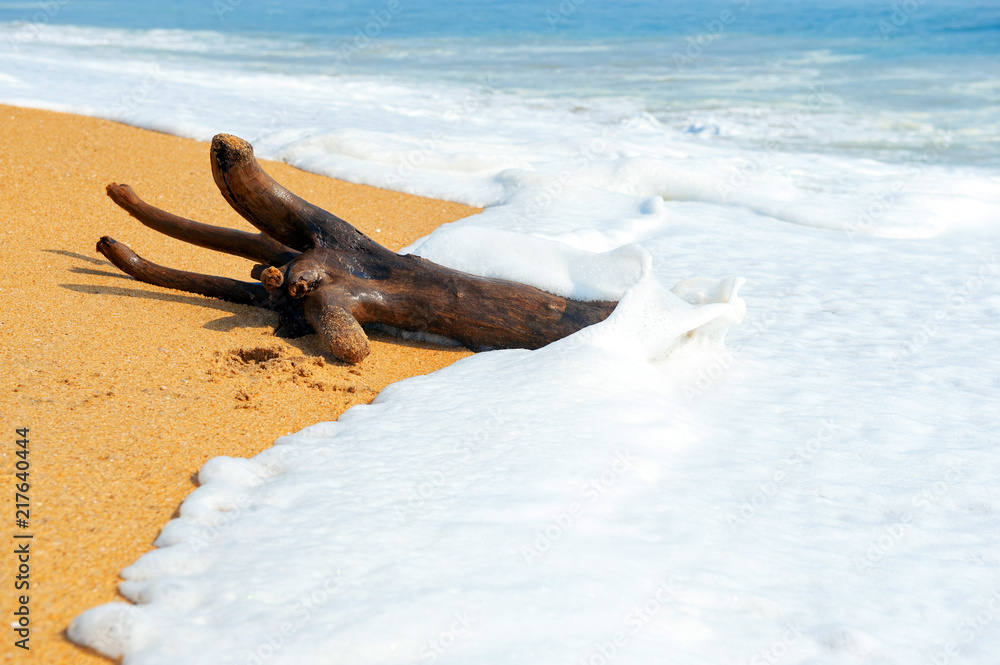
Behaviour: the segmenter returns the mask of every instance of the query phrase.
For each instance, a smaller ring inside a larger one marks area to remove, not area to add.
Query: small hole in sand
[[[231,352],[233,356],[243,362],[248,364],[253,363],[263,363],[281,356],[281,349],[274,347],[255,347],[246,349],[237,349]]]

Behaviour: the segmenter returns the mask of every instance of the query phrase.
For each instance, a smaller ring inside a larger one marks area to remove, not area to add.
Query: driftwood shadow
[[[109,262],[74,252],[58,249],[43,249],[42,251],[49,253],[61,255],[85,261],[93,264],[102,265],[111,265]]]
[[[200,306],[236,314],[239,306],[228,302],[214,299],[168,293],[161,293],[122,287],[107,287],[98,285],[78,284],[58,284],[63,288],[80,293],[133,297],[164,302],[172,302]]]
[[[69,284],[63,283],[60,287],[80,293],[134,297],[163,302],[172,302],[202,306],[231,314],[205,323],[202,327],[208,330],[223,332],[230,332],[235,329],[259,326],[263,323],[272,327],[276,324],[276,317],[268,316],[269,312],[263,311],[241,312],[239,305],[220,300],[201,297],[162,293],[122,287],[110,287],[97,285]],[[103,277],[111,277],[135,283],[135,278],[122,273],[77,266],[67,268],[70,273]],[[45,249],[41,251],[82,260],[95,265],[114,267],[110,262],[90,257],[70,251],[55,249]]]
[[[96,270],[88,268],[78,267],[71,267],[68,271],[77,274],[81,274],[104,277],[111,277],[128,280],[133,280],[129,276],[119,273],[108,271]]]
[[[259,312],[255,311],[249,314],[245,313],[237,313],[210,321],[202,325],[203,329],[219,332],[231,332],[235,329],[253,327],[264,325],[274,328],[277,323],[277,314],[272,314],[268,312]]]
[[[201,328],[219,332],[230,332],[239,328],[251,328],[266,325],[273,328],[277,322],[277,315],[269,312],[256,310],[240,311],[240,305],[224,301],[194,296],[153,292],[121,287],[109,287],[94,285],[72,284],[59,284],[60,287],[79,293],[133,297],[164,302],[187,304],[205,307],[230,314],[221,318],[206,322]]]

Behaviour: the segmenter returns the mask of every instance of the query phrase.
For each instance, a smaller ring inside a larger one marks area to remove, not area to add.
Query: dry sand
[[[217,455],[251,456],[270,446],[275,438],[317,422],[333,420],[353,404],[369,402],[385,385],[412,375],[428,373],[469,354],[465,351],[373,335],[371,356],[354,368],[322,355],[313,336],[285,341],[270,334],[276,318],[270,312],[145,285],[121,274],[94,250],[100,235],[111,235],[153,262],[180,269],[249,279],[250,262],[184,244],[146,229],[110,202],[103,190],[109,181],[129,183],[147,202],[198,221],[253,231],[217,193],[210,171],[207,144],[83,117],[0,105],[0,207],[4,269],[0,284],[0,349],[3,428],[2,549],[13,551],[13,533],[32,533],[30,571],[31,652],[16,649],[7,621],[14,609],[15,557],[4,555],[0,583],[2,653],[8,662],[103,664],[108,660],[70,644],[63,634],[68,623],[84,609],[117,599],[118,572],[143,554],[195,484],[194,475],[206,460]],[[339,182],[276,163],[264,163],[265,169],[294,192],[354,223],[360,230],[396,250],[444,223],[477,212],[470,207]],[[15,526],[15,428],[30,427],[30,526],[25,531]]]

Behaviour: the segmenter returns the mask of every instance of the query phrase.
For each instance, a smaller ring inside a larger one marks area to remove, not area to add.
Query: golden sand
[[[212,181],[207,144],[84,117],[0,105],[0,209],[4,269],[0,281],[0,392],[2,396],[3,550],[13,551],[15,533],[30,534],[30,653],[14,647],[15,633],[7,627],[15,607],[15,557],[4,556],[0,573],[3,655],[7,661],[53,665],[109,662],[66,641],[64,630],[76,615],[90,607],[117,599],[118,572],[143,554],[195,484],[194,475],[207,459],[220,455],[249,457],[270,446],[275,438],[314,423],[334,419],[353,404],[369,402],[386,384],[448,365],[469,352],[375,335],[370,357],[352,368],[322,354],[313,336],[287,341],[271,335],[276,316],[268,312],[147,285],[123,275],[94,250],[102,234],[127,243],[145,259],[170,267],[249,280],[250,262],[188,245],[148,230],[115,206],[103,193],[107,182],[128,183],[151,204],[198,221],[253,231],[223,200]],[[466,206],[350,184],[299,171],[285,164],[264,162],[264,169],[298,195],[336,213],[390,248],[398,249],[439,226],[477,211]],[[15,527],[15,428],[30,427],[30,522],[27,530]]]

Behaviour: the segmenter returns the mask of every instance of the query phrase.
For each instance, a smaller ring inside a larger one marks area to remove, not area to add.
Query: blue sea
[[[622,299],[612,318],[541,350],[488,352],[388,388],[372,403],[288,437],[252,460],[213,459],[153,550],[123,572],[123,602],[93,608],[72,623],[69,638],[131,663],[321,663],[334,654],[354,663],[823,663],[994,663],[1000,644],[995,622],[1000,576],[995,537],[1000,531],[1000,259],[1000,5],[972,0],[617,2],[593,0],[465,2],[337,2],[210,0],[159,3],[45,0],[0,3],[0,102],[90,115],[205,141],[223,131],[251,139],[257,154],[331,177],[484,207],[483,212],[435,231],[406,250],[469,272],[517,280],[579,299]]]
[[[490,92],[542,98],[569,105],[620,104],[648,114],[670,127],[710,140],[757,146],[772,138],[793,149],[875,156],[890,161],[910,160],[933,145],[935,131],[952,131],[954,142],[934,159],[956,163],[1000,165],[996,111],[1000,97],[995,74],[1000,68],[1000,5],[969,0],[886,2],[793,2],[778,0],[713,0],[706,2],[604,2],[597,0],[566,0],[562,2],[419,2],[412,0],[343,3],[194,0],[138,6],[126,1],[0,2],[0,44],[19,55],[48,53],[86,62],[147,62],[193,72],[217,68],[249,74],[359,78],[472,88],[486,83]],[[795,111],[807,114],[794,128],[774,128]],[[7,83],[4,97],[17,100],[19,91]],[[30,63],[14,59],[8,68],[30,67]]]

